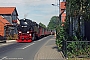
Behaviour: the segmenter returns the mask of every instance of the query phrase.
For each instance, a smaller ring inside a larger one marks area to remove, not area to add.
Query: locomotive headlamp
[[[26,32],[29,33],[29,31]]]
[[[30,35],[31,37],[31,34]]]
[[[21,31],[18,32],[21,33]]]

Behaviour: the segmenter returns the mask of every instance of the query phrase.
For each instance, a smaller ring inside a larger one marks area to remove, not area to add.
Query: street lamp
[[[59,15],[60,13],[60,0],[59,0],[59,4],[55,5],[57,4],[51,4],[54,6],[58,6],[59,8]]]
[[[60,0],[59,0],[59,4],[55,5],[56,4],[51,4],[54,6],[58,6],[59,8],[59,19],[61,23],[61,15],[60,4]]]

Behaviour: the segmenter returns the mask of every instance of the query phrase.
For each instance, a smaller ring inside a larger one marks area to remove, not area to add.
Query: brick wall
[[[0,36],[4,36],[4,25],[0,20]]]

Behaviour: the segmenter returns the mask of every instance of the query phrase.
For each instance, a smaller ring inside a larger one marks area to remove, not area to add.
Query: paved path
[[[50,39],[40,48],[40,49],[36,54],[34,60],[65,60],[63,57],[62,52],[59,52],[57,49],[57,47],[55,43],[55,37],[54,37]]]

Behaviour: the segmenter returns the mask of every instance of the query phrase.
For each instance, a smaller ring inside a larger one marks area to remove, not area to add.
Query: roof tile
[[[13,10],[14,12],[15,7],[0,7],[0,14],[12,14]]]

